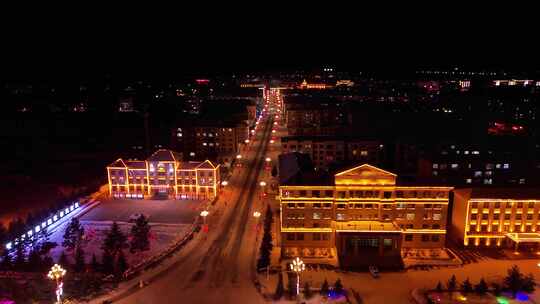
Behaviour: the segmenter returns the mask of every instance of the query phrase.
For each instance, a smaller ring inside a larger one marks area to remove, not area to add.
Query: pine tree
[[[443,287],[441,282],[439,281],[437,285],[435,290],[438,292],[442,292],[443,291]]]
[[[38,251],[34,249],[32,250],[31,250],[28,257],[27,270],[31,272],[40,272],[42,269],[42,259]]]
[[[451,279],[448,281],[447,286],[448,290],[451,292],[455,291],[457,287],[457,280],[455,276],[456,275],[452,275]]]
[[[103,250],[107,251],[111,254],[114,259],[119,252],[119,251],[126,247],[127,247],[127,239],[125,235],[121,231],[117,223],[113,222],[110,230],[106,234],[102,247]]]
[[[114,271],[114,258],[109,251],[104,250],[102,255],[101,266],[102,272],[105,274],[112,274]]]
[[[136,221],[131,230],[131,234],[130,251],[132,253],[139,251],[145,251],[150,249],[150,245],[149,238],[150,227],[147,220],[144,215],[141,215]]]
[[[2,256],[0,265],[0,269],[6,271],[11,270],[13,266],[13,262],[8,250],[4,250]]]
[[[473,288],[471,283],[469,279],[470,278],[466,278],[466,279],[461,285],[461,290],[466,294],[470,292],[472,292]]]
[[[7,233],[7,231],[2,222],[0,222],[0,244],[5,244],[8,238]]]
[[[334,285],[334,289],[335,293],[339,295],[343,293],[343,286],[340,279],[338,278],[335,283]]]
[[[308,282],[306,282],[305,281],[303,290],[304,298],[306,299],[310,299],[312,296],[312,292],[310,286]]]
[[[54,262],[51,256],[47,255],[43,258],[42,264],[41,271],[44,272],[48,271],[54,264]]]
[[[25,245],[23,241],[18,241],[15,246],[16,250],[15,253],[14,266],[14,270],[19,271],[24,271],[26,266],[26,262],[25,249],[24,250]]]
[[[64,233],[62,245],[65,248],[72,250],[79,246],[82,241],[84,234],[84,229],[77,218],[74,216],[66,228]]]
[[[481,295],[486,293],[488,289],[487,283],[485,281],[482,277],[478,284],[474,286],[474,288],[475,292]]]
[[[283,295],[284,291],[283,280],[283,276],[281,272],[279,272],[278,278],[278,282],[276,288],[276,290],[274,294],[274,299],[275,301],[279,301]]]
[[[115,272],[115,276],[118,278],[116,279],[121,279],[124,273],[128,268],[128,264],[126,259],[123,253],[123,251],[120,251],[118,255],[118,258],[116,263]]]
[[[76,247],[75,252],[75,261],[74,268],[75,272],[82,272],[85,270],[85,266],[84,251],[81,245],[80,245]]]
[[[320,294],[324,296],[328,296],[329,290],[329,286],[328,282],[325,277],[325,279],[322,285],[320,290]]]
[[[512,292],[513,299],[514,298],[515,298],[517,294],[521,289],[523,286],[523,275],[520,271],[517,265],[515,265],[510,269],[508,271],[507,277],[504,278],[504,282],[505,288]]]
[[[71,265],[64,251],[62,251],[57,263],[65,269],[71,268],[70,267]]]
[[[534,292],[537,284],[535,281],[535,279],[532,273],[531,273],[524,277],[524,279],[522,289],[525,292],[530,294]]]
[[[91,270],[94,272],[98,272],[100,271],[100,267],[99,263],[95,254],[92,254],[91,265]]]
[[[274,177],[276,177],[278,172],[277,171],[277,167],[274,165],[271,172],[272,177],[276,178]]]

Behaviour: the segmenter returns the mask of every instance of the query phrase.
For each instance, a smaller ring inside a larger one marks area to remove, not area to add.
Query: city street
[[[261,119],[256,132],[248,146],[241,153],[242,157],[238,161],[243,165],[235,169],[215,208],[210,210],[207,220],[209,232],[203,232],[194,240],[192,245],[185,248],[178,254],[178,261],[168,268],[155,274],[146,280],[150,284],[142,289],[128,291],[115,297],[113,302],[122,303],[151,303],[181,301],[192,303],[231,303],[235,302],[254,303],[264,302],[254,286],[256,254],[258,247],[255,227],[257,222],[253,215],[254,211],[264,212],[265,208],[259,200],[260,182],[258,178],[263,170],[274,119],[272,114]]]

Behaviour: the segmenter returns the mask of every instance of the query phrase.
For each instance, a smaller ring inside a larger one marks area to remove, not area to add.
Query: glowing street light
[[[264,160],[268,163],[271,162],[271,158],[269,157],[268,157]]]
[[[246,139],[244,142],[247,144],[249,144],[250,140],[249,142],[249,139]]]
[[[238,159],[242,159],[242,155],[239,154],[235,157]]]
[[[221,185],[225,187],[226,186],[228,185],[228,182],[226,181],[222,181]]]
[[[266,186],[266,182],[265,181],[261,181],[260,184],[261,188],[262,187]]]
[[[261,213],[257,211],[256,210],[253,214],[254,217],[258,219],[261,215]]]
[[[61,267],[60,265],[56,264],[54,264],[49,272],[47,276],[52,280],[55,280],[57,286],[56,289],[56,299],[57,303],[61,303],[61,297],[63,293],[63,282],[61,281],[62,277],[66,275],[66,270]]]
[[[294,259],[292,264],[290,264],[290,267],[292,271],[296,272],[297,276],[297,295],[299,294],[300,278],[300,272],[304,271],[305,269],[305,265],[302,260],[298,257],[295,259]]]
[[[270,144],[273,144],[275,141],[274,140],[270,140]]]
[[[275,128],[273,131],[272,129],[272,133],[276,133],[276,132]]]
[[[201,210],[200,216],[203,217],[203,222],[206,226],[206,217],[208,216],[209,212],[207,210],[203,210],[202,212]]]

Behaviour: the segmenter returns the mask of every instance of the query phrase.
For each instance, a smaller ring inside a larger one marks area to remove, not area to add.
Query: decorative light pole
[[[203,217],[203,224],[206,225],[206,217],[208,216],[209,212],[207,210],[203,210],[202,212],[201,210],[200,216]]]
[[[260,223],[260,219],[261,213],[257,211],[256,210],[253,214],[254,218],[255,217],[257,221],[257,232],[259,229]]]
[[[63,293],[63,283],[61,280],[66,273],[66,270],[61,267],[60,265],[56,264],[54,264],[49,272],[47,276],[52,280],[55,280],[56,284],[56,303],[61,303],[61,297]]]
[[[290,267],[292,271],[296,272],[297,276],[297,295],[299,294],[300,278],[300,272],[304,271],[305,269],[305,265],[302,260],[298,257],[297,258],[293,260],[292,264],[290,264]]]
[[[261,187],[261,193],[260,191],[261,200],[263,199],[264,195],[264,191],[266,184],[266,182],[265,181],[261,181],[259,184]]]

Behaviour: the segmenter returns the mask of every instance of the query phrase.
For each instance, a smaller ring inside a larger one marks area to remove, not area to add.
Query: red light
[[[210,80],[208,79],[196,79],[195,81],[199,84],[208,84]]]

